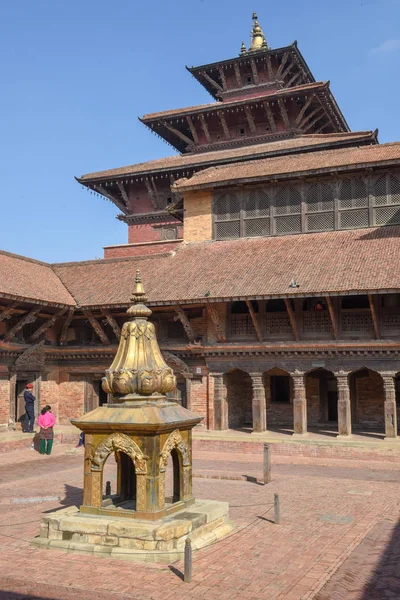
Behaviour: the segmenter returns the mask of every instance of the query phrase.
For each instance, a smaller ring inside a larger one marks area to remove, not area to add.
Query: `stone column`
[[[252,384],[252,404],[253,426],[253,432],[263,432],[267,430],[266,415],[266,404],[265,391],[262,373],[250,373]]]
[[[338,396],[338,436],[350,436],[352,432],[351,413],[350,388],[349,386],[348,373],[341,371],[335,374],[337,380]]]
[[[395,381],[395,373],[381,373],[384,389],[384,404],[385,426],[385,439],[392,439],[397,437],[397,415],[396,404]]]
[[[225,383],[223,377],[223,373],[212,373],[211,375],[214,379],[214,426],[215,430],[224,430],[228,429],[228,415],[227,392]]]
[[[305,386],[304,373],[299,371],[294,371],[291,375],[293,382],[293,404],[294,426],[294,434],[306,435],[307,431],[307,411],[306,390]]]

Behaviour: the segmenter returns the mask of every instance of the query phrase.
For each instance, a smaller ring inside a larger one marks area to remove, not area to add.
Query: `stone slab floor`
[[[30,546],[29,541],[37,534],[41,513],[80,502],[84,453],[59,444],[50,457],[38,455],[34,450],[18,450],[0,456],[0,598],[16,600],[42,598],[62,600],[113,600],[133,598],[143,600],[196,599],[243,600],[297,600],[314,598],[318,600],[381,600],[400,598],[400,532],[399,519],[400,465],[393,462],[275,457],[273,464],[273,482],[264,487],[253,481],[262,471],[261,456],[199,453],[194,457],[194,488],[196,497],[230,501],[231,515],[237,526],[234,535],[194,554],[192,584],[186,584],[181,580],[182,561],[171,565],[143,565],[128,561],[37,549]],[[273,493],[279,493],[281,504],[281,525],[273,524]],[[109,459],[107,477],[115,486],[115,467]],[[60,497],[40,502],[25,501],[35,498]]]

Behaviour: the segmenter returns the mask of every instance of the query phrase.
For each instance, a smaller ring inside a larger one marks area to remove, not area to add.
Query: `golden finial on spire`
[[[269,49],[262,29],[259,24],[257,15],[254,11],[252,16],[253,22],[253,26],[251,34],[251,43],[249,51],[256,51]]]
[[[241,54],[243,54],[247,52],[247,51],[244,41],[242,41],[241,48]]]
[[[113,403],[128,399],[139,400],[150,395],[163,395],[176,388],[176,380],[172,370],[164,361],[156,338],[154,324],[148,321],[148,317],[153,313],[145,304],[147,300],[141,279],[141,275],[138,269],[135,279],[135,289],[131,298],[133,305],[127,310],[130,320],[124,323],[122,327],[118,350],[110,368],[106,370],[106,375],[102,381],[103,390],[113,395]]]

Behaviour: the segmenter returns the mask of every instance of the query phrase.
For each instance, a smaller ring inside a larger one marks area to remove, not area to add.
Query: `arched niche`
[[[137,511],[146,509],[146,490],[147,458],[143,453],[135,441],[125,434],[119,433],[115,433],[102,440],[92,454],[90,461],[91,481],[91,506],[100,507],[102,502],[103,474],[104,465],[107,459],[113,451],[116,455],[118,466],[118,475],[117,490],[121,500],[129,499],[133,501]]]
[[[174,430],[167,439],[160,454],[159,465],[159,508],[163,508],[165,504],[165,483],[169,457],[172,458],[174,482],[173,489],[173,503],[190,498],[192,493],[191,486],[191,470],[190,451],[179,430]]]

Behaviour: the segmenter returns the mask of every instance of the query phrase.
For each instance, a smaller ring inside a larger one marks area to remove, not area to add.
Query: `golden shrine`
[[[233,527],[228,521],[228,503],[194,499],[192,491],[192,428],[203,419],[165,396],[176,388],[176,379],[172,369],[165,363],[158,345],[154,325],[147,319],[153,312],[145,305],[146,299],[139,271],[137,273],[133,304],[127,311],[129,320],[123,324],[118,350],[111,366],[106,372],[102,385],[109,398],[108,403],[71,422],[85,433],[85,447],[83,503],[79,510],[74,506],[43,516],[40,536],[33,541],[35,545],[75,550],[91,553],[102,552],[114,556],[164,562],[180,558],[186,538],[190,535],[195,547],[202,547],[227,534]],[[116,494],[112,495],[109,489],[104,491],[103,471],[106,460],[113,453],[117,462],[117,479]],[[173,492],[171,497],[166,498],[166,472],[170,457],[172,461]]]

